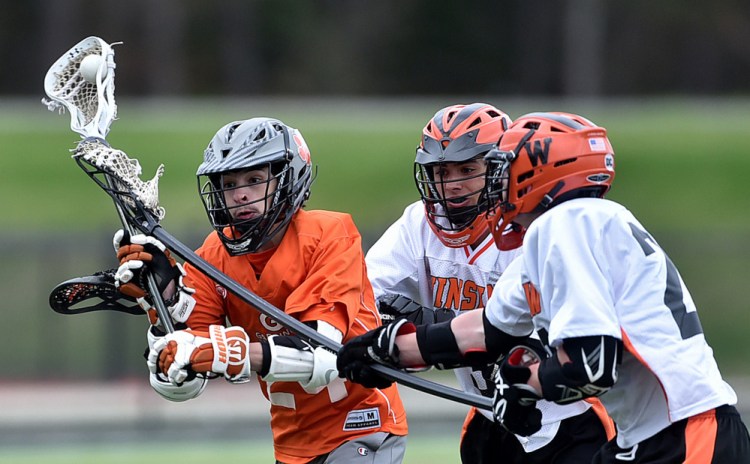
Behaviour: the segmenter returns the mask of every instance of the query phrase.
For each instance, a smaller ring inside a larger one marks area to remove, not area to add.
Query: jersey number
[[[629,224],[633,236],[640,246],[646,256],[659,252],[663,254],[665,260],[667,271],[667,279],[664,297],[664,304],[669,308],[674,319],[680,331],[682,339],[687,339],[693,336],[703,333],[702,328],[696,311],[688,312],[684,302],[681,280],[676,268],[664,251],[659,248],[655,240],[645,231],[632,224]]]

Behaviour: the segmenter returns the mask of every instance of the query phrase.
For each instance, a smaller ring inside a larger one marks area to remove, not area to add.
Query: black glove
[[[435,309],[422,306],[411,299],[402,295],[392,294],[388,294],[378,299],[378,307],[381,317],[381,321],[384,326],[398,319],[404,318],[409,321],[417,325],[429,324],[451,320],[454,316],[454,312],[448,309],[440,308]]]
[[[396,336],[416,331],[416,326],[405,319],[399,319],[393,323],[377,328],[350,340],[343,345],[337,354],[337,368],[341,377],[369,388],[385,388],[393,384],[392,380],[384,377],[371,368],[371,364],[381,364],[393,367],[398,367],[399,357],[399,352],[395,342]]]
[[[542,396],[532,387],[527,384],[531,374],[530,370],[527,366],[540,361],[540,355],[531,348],[526,346],[519,346],[512,349],[508,355],[500,364],[494,376],[495,390],[493,401],[493,415],[498,422],[509,431],[520,436],[529,436],[541,430],[542,412],[536,408],[536,403]]]
[[[471,375],[472,381],[475,387],[483,397],[494,398],[495,386],[494,380],[496,372],[499,368],[499,363],[494,363],[481,367],[472,367]]]

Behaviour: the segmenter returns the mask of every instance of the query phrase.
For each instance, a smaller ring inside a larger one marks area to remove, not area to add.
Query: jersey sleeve
[[[510,335],[520,337],[529,335],[533,329],[533,324],[523,288],[522,283],[523,260],[520,255],[510,263],[497,282],[485,308],[485,314],[489,322],[494,326]]]
[[[417,263],[420,258],[417,250],[423,249],[418,231],[419,224],[414,222],[415,213],[421,212],[423,205],[419,202],[413,204],[406,208],[403,215],[386,230],[376,243],[371,246],[366,255],[367,272],[373,289],[376,300],[386,294],[395,294],[402,295],[416,301],[420,301],[419,282],[419,270]]]
[[[534,284],[540,295],[542,325],[549,325],[549,345],[557,346],[566,338],[603,335],[622,338],[614,305],[612,282],[608,276],[611,266],[619,264],[610,262],[606,249],[608,245],[620,239],[618,227],[612,225],[612,215],[605,210],[586,207],[589,202],[577,200],[557,206],[540,217],[528,229],[524,242],[524,262],[529,280]]]
[[[315,244],[309,244],[314,250],[307,265],[307,274],[304,281],[286,298],[285,312],[303,321],[323,320],[334,326],[346,336],[350,328],[358,318],[368,320],[367,329],[374,328],[373,321],[379,321],[379,317],[374,305],[371,287],[367,276],[360,235],[350,217],[342,217],[337,227],[327,230],[324,236]],[[363,310],[367,312],[366,316],[359,313]]]
[[[218,286],[215,282],[189,263],[185,261],[184,266],[187,275],[184,282],[186,286],[195,289],[195,293],[192,295],[196,302],[196,304],[187,322],[188,327],[198,330],[208,330],[209,325],[224,325],[226,317],[224,311],[224,297],[227,291]],[[210,249],[200,248],[195,252],[203,258],[209,260]]]

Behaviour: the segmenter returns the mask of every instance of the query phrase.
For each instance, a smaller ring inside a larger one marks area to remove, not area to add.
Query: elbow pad
[[[561,365],[557,354],[542,360],[538,373],[544,399],[561,404],[568,404],[589,397],[600,396],[608,391],[617,381],[617,366],[621,363],[622,353],[622,341],[610,336],[593,336],[567,339],[562,344],[571,361]]]

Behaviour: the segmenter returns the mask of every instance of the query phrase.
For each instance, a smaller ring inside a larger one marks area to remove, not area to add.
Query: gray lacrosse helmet
[[[277,234],[285,230],[294,215],[304,204],[309,197],[313,179],[310,152],[300,132],[276,119],[262,117],[229,123],[217,131],[204,153],[204,160],[197,170],[199,192],[210,221],[227,250],[233,256],[256,252]],[[241,171],[251,169],[268,168],[270,174],[265,182],[265,196],[261,199],[266,205],[264,213],[251,219],[235,218],[225,199],[227,194],[243,185],[225,187],[222,175],[234,171]],[[271,183],[273,179],[277,179],[277,187],[273,190]]]

